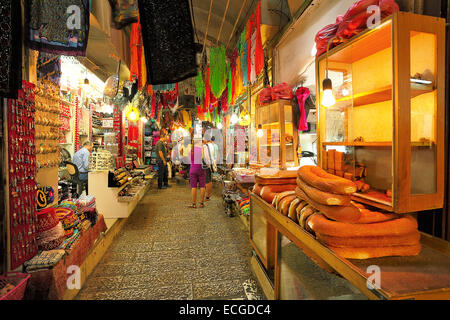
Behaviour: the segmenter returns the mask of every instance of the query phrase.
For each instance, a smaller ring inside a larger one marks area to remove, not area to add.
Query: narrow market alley
[[[248,234],[243,224],[238,217],[230,218],[224,214],[220,195],[214,195],[204,208],[193,209],[187,208],[190,202],[190,190],[187,186],[178,186],[173,183],[171,189],[152,191],[147,194],[130,217],[104,257],[94,270],[77,297],[81,300],[140,299],[152,300],[167,299],[262,299],[262,290],[258,288],[250,266],[252,250],[248,240]]]

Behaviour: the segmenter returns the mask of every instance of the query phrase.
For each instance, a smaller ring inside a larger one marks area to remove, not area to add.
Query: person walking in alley
[[[200,208],[204,208],[205,192],[205,171],[202,167],[202,161],[203,157],[202,152],[202,139],[194,139],[192,145],[191,152],[190,177],[190,183],[192,198],[192,203],[188,208],[197,208],[197,188],[200,188],[201,195],[200,196]]]
[[[172,187],[168,184],[168,176],[167,155],[168,153],[166,145],[167,135],[162,135],[159,141],[157,142],[155,147],[156,151],[157,158],[158,174],[158,189],[164,189]]]

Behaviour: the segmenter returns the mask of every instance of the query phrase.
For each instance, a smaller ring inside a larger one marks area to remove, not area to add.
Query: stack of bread
[[[342,257],[350,259],[364,259],[389,256],[411,256],[419,254],[421,249],[419,228],[416,221],[411,215],[400,215],[369,210],[364,206],[351,200],[351,194],[356,192],[357,188],[354,182],[331,174],[316,166],[303,166],[298,171],[297,186],[295,193],[298,199],[291,201],[288,211],[288,216],[310,232],[315,234],[317,238]]]
[[[286,171],[280,170],[275,173],[269,175],[257,174],[255,177],[255,183],[253,190],[254,193],[258,195],[262,198],[268,203],[272,203],[276,195],[283,192],[288,191],[294,192],[296,185],[297,171]]]

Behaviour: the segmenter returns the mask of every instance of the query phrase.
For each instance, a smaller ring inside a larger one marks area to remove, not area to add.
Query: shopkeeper
[[[156,153],[157,157],[158,175],[158,189],[165,189],[171,187],[168,183],[168,176],[167,155],[168,153],[166,143],[168,136],[165,134],[163,134],[158,142],[156,143],[155,148]]]
[[[92,154],[93,147],[93,143],[89,141],[87,141],[83,143],[83,147],[74,154],[73,159],[73,163],[77,166],[79,173],[79,178],[86,186],[86,194],[88,194],[88,181],[89,159],[91,152]],[[82,190],[79,190],[80,194]]]

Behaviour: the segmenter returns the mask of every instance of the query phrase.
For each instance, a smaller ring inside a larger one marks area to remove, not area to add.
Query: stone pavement
[[[248,232],[238,217],[230,218],[225,215],[217,187],[211,201],[206,202],[206,208],[191,209],[186,206],[190,204],[190,190],[188,186],[179,186],[173,183],[172,188],[164,190],[151,189],[141,201],[101,261],[86,282],[76,299],[83,300],[128,299],[136,300],[189,299],[234,299],[265,298],[251,271],[250,262],[252,251],[248,238]]]

